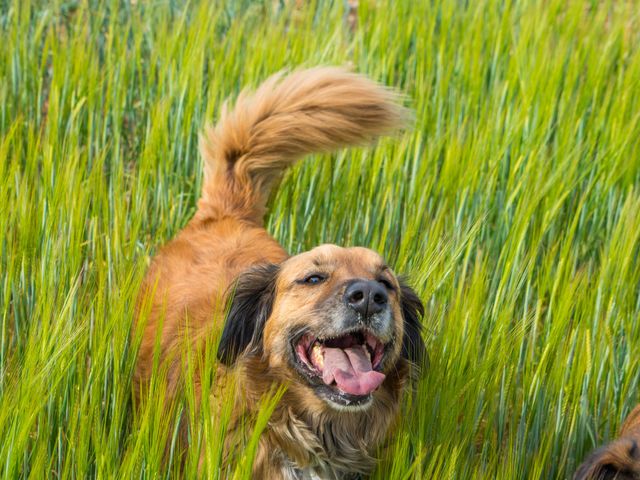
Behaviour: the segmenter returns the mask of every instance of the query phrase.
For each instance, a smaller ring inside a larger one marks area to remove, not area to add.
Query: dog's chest
[[[359,477],[351,477],[353,476],[346,477],[336,474],[330,470],[324,471],[319,471],[310,467],[302,469],[290,466],[283,469],[283,477],[288,480],[336,480],[345,478],[354,479]]]
[[[351,474],[339,473],[328,466],[299,468],[292,464],[288,464],[283,467],[282,473],[282,477],[287,480],[358,480],[362,478],[362,476],[358,474]]]
[[[353,435],[348,435],[327,421],[322,424],[323,428],[311,428],[308,422],[292,421],[297,418],[292,413],[288,417],[286,442],[282,437],[276,443],[282,447],[275,456],[280,458],[275,462],[281,466],[281,477],[290,480],[354,480],[362,478],[362,474],[354,473],[370,470],[375,466],[375,459],[367,450],[365,445],[374,445],[378,443],[366,436],[368,432],[356,430]],[[304,444],[306,456],[297,450],[293,446],[298,447]],[[301,458],[304,463],[299,463],[293,458]],[[354,436],[360,441],[354,441]],[[297,441],[291,442],[291,437]]]
[[[283,468],[283,477],[288,480],[324,480],[324,478],[316,474],[314,470],[310,468],[300,469],[293,466],[287,466]]]

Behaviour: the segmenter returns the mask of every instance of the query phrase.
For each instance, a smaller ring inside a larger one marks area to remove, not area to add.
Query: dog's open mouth
[[[325,339],[317,338],[310,334],[303,335],[294,345],[296,358],[298,362],[308,376],[321,381],[325,385],[333,390],[332,401],[336,395],[343,404],[355,403],[368,398],[370,394],[378,388],[385,379],[385,375],[378,370],[381,366],[385,351],[385,344],[369,332],[361,331],[354,331],[338,337]]]

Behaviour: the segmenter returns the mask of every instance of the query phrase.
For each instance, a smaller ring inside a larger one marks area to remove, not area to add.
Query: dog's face
[[[224,363],[231,364],[241,355],[260,355],[268,364],[269,371],[290,384],[290,390],[305,397],[306,401],[321,401],[321,405],[336,410],[364,410],[372,404],[388,373],[403,359],[418,364],[424,355],[424,344],[420,335],[419,319],[423,308],[414,292],[402,284],[378,254],[365,248],[342,248],[332,245],[324,245],[290,258],[281,264],[253,268],[239,278],[219,348],[219,356]]]

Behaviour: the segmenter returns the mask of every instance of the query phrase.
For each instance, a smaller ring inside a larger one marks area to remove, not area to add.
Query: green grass
[[[344,2],[319,1],[299,11],[274,8],[274,2],[192,0],[84,1],[0,0],[0,460],[3,478],[161,477],[177,470],[176,456],[164,454],[165,431],[174,432],[175,416],[161,414],[162,392],[158,388],[142,412],[131,408],[131,377],[136,347],[129,337],[136,291],[152,253],[181,229],[194,212],[202,179],[197,143],[202,126],[215,120],[223,99],[283,68],[352,63],[355,69],[403,91],[416,116],[413,128],[401,138],[382,140],[374,149],[356,149],[307,160],[289,173],[273,201],[267,229],[293,254],[323,242],[367,246],[382,252],[397,271],[407,273],[428,308],[424,321],[431,363],[375,478],[568,478],[590,448],[613,437],[622,420],[639,398],[640,362],[640,13],[634,1],[432,0],[428,1],[360,0],[359,29],[352,36],[343,24]],[[226,412],[211,423],[206,411],[194,423],[192,443],[204,449],[206,475],[242,478],[250,471],[252,438],[229,471],[218,470]],[[186,462],[187,472],[196,472],[199,452],[195,447]],[[259,423],[265,424],[274,400],[266,399]],[[214,369],[212,347],[203,363]],[[188,390],[182,408],[194,401]]]

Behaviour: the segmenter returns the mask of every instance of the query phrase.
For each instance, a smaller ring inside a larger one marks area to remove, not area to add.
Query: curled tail
[[[261,224],[270,191],[280,178],[283,170],[305,155],[315,152],[325,152],[351,145],[361,145],[373,141],[376,137],[392,133],[402,127],[408,117],[407,112],[399,103],[397,94],[365,77],[334,67],[320,67],[295,72],[287,76],[277,74],[269,78],[254,93],[242,91],[232,109],[225,104],[217,127],[207,129],[201,139],[201,149],[205,162],[205,180],[197,216],[204,220],[235,217]]]

